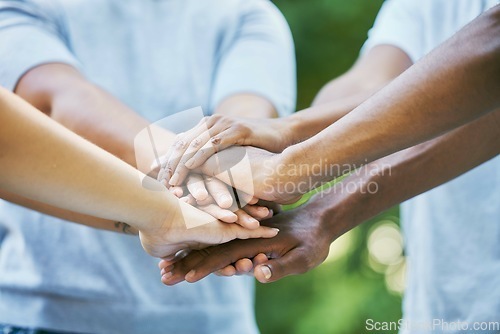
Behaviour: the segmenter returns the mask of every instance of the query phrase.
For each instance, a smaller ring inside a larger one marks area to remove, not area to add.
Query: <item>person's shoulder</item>
[[[40,17],[47,18],[53,16],[57,16],[61,14],[61,3],[57,0],[4,0],[0,2],[0,9],[15,9],[15,12],[26,13],[35,17]]]

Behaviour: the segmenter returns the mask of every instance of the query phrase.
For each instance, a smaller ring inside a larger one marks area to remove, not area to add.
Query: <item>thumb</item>
[[[186,162],[186,166],[190,169],[195,169],[200,167],[207,162],[207,161],[211,156],[228,148],[232,146],[239,145],[242,141],[241,134],[234,129],[230,128],[225,130],[218,134],[212,136],[208,142],[199,150],[195,153],[193,157]]]
[[[254,275],[257,280],[262,283],[267,283],[274,282],[286,276],[303,273],[307,271],[308,267],[304,257],[298,249],[293,249],[282,257],[273,259],[256,266],[254,270]]]
[[[279,229],[265,226],[260,226],[255,229],[251,229],[245,228],[239,225],[229,225],[237,230],[236,231],[235,239],[242,239],[265,238],[273,238],[279,233]]]

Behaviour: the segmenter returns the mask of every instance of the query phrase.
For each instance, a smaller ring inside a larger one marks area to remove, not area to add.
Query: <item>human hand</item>
[[[228,186],[221,181],[215,178],[193,173],[191,173],[186,180],[186,186],[182,187],[170,187],[171,192],[178,197],[184,202],[196,207],[201,210],[226,223],[236,223],[246,228],[253,229],[258,228],[260,220],[272,217],[274,211],[268,206],[258,204],[258,199],[242,192],[236,194],[236,190],[229,191]],[[200,199],[200,194],[205,195]],[[230,193],[233,192],[234,198]]]
[[[307,204],[301,207],[278,215],[266,221],[264,225],[279,228],[280,232],[275,238],[269,239],[237,240],[224,244],[207,248],[202,251],[194,251],[178,262],[166,260],[162,260],[159,264],[162,276],[162,282],[167,285],[173,285],[185,280],[189,282],[196,282],[214,272],[221,271],[225,275],[239,274],[253,272],[256,278],[262,283],[273,282],[289,275],[305,273],[322,263],[328,255],[330,243],[344,232],[341,225],[335,229],[326,228],[331,220],[325,218]]]
[[[232,147],[227,149],[212,156],[201,168],[201,172],[219,179],[225,183],[255,197],[264,200],[281,204],[286,204],[296,202],[301,196],[300,187],[290,182],[287,173],[281,172],[287,168],[283,160],[282,154],[276,154],[254,147],[246,146],[244,147]]]
[[[280,152],[292,143],[290,131],[284,119],[253,119],[215,114],[201,120],[197,126],[190,130],[177,136],[175,143],[166,155],[162,166],[166,171],[164,178],[167,184],[178,185],[184,181],[190,170],[196,169],[202,165],[213,155],[231,146],[252,146],[262,148],[271,152]]]
[[[178,197],[182,201],[196,207],[201,210],[222,221],[228,223],[236,223],[244,227],[252,229],[257,228],[260,220],[268,218],[273,215],[273,211],[265,206],[255,204],[259,199],[240,191],[236,194],[236,190],[215,178],[193,172],[191,172],[186,179],[184,184],[180,186],[171,186],[163,180],[162,184],[169,189],[171,193]],[[148,175],[157,177],[160,171],[160,167],[155,160],[151,166],[152,170]]]
[[[208,214],[197,209],[179,200],[179,207],[167,217],[158,225],[153,224],[147,228],[139,231],[140,239],[144,249],[152,256],[164,258],[175,254],[181,250],[201,249],[211,245],[221,244],[234,239],[263,238],[271,238],[277,235],[278,229],[261,226],[253,229],[249,229],[236,224],[227,224],[216,219]]]

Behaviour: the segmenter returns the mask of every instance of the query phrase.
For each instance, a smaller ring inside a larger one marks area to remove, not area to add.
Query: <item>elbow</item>
[[[480,49],[482,56],[490,63],[495,66],[496,71],[500,70],[500,5],[497,5],[492,8],[484,13],[478,20],[481,20],[483,23],[479,32],[479,36],[483,36],[483,43],[484,47]]]
[[[52,63],[50,64],[44,64],[33,68],[26,72],[19,80],[15,88],[14,92],[39,110],[52,117],[55,102],[63,96],[67,95],[69,91],[78,92],[84,85],[83,76],[75,69],[69,65]]]

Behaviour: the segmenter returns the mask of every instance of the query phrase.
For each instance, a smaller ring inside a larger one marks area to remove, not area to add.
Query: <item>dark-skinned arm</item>
[[[287,147],[302,141],[316,134],[344,116],[409,67],[412,63],[408,56],[399,48],[388,45],[381,45],[373,48],[360,58],[350,70],[327,84],[317,96],[312,107],[295,113],[287,117],[276,119],[260,120],[261,115],[268,115],[273,112],[270,103],[257,96],[253,96],[253,101],[245,102],[243,111],[233,107],[235,100],[231,98],[221,104],[223,110],[207,118],[196,127],[182,135],[179,139],[186,143],[186,146],[193,146],[190,150],[179,150],[176,155],[184,154],[182,161],[188,164],[179,163],[180,159],[170,159],[166,168],[173,170],[177,169],[182,174],[186,173],[186,168],[197,168],[213,154],[233,145],[258,147],[273,152],[281,152]],[[170,181],[168,174],[165,181]]]
[[[189,282],[194,282],[213,272],[220,270],[243,259],[257,259],[253,274],[262,283],[272,282],[289,275],[303,273],[317,266],[324,261],[328,253],[330,243],[347,231],[393,206],[450,180],[487,161],[500,153],[500,109],[477,120],[430,141],[397,153],[364,166],[362,170],[344,179],[332,189],[311,199],[308,203],[296,209],[280,214],[264,223],[280,229],[278,236],[271,240],[253,240],[235,241],[198,252],[194,252],[176,264],[164,260],[159,264],[163,271],[162,281],[169,285],[178,283],[186,278]],[[249,271],[254,267],[251,263],[242,263],[241,268],[236,268],[240,272]],[[377,193],[368,192],[368,186],[377,184]],[[340,191],[347,183],[351,184],[348,192]]]
[[[331,164],[358,166],[416,144],[433,138],[445,132],[460,126],[496,109],[500,103],[499,90],[500,92],[500,41],[496,37],[500,32],[500,6],[496,6],[476,19],[347,115],[313,137],[301,143],[289,147],[279,154],[268,156],[261,154],[252,161],[253,190],[257,197],[283,203],[307,191],[318,184],[338,176],[335,169],[330,168]],[[317,174],[311,173],[294,174],[287,171],[303,164],[319,164],[325,172]],[[279,193],[278,184],[295,184],[306,183],[312,186],[292,194]],[[233,169],[233,177],[240,178],[245,177]],[[224,151],[217,154],[219,160],[225,160]],[[269,192],[269,185],[276,190]],[[232,156],[232,152],[226,154]]]

